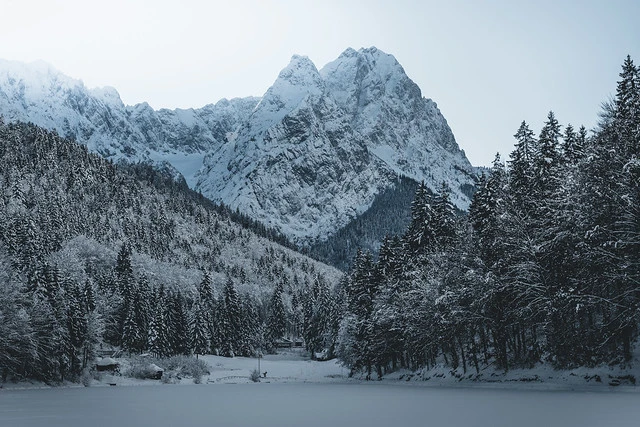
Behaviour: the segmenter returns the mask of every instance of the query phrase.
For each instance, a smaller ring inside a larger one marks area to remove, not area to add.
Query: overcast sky
[[[532,0],[456,1],[404,0],[246,1],[154,0],[150,1],[118,0],[3,0],[0,11],[0,58],[25,61],[44,60],[66,74],[82,80],[89,87],[114,86],[126,105],[147,101],[155,108],[198,107],[221,99],[263,94],[295,53],[309,56],[319,69],[349,47],[357,48],[374,46],[395,56],[426,96],[436,101],[469,159],[476,165],[488,165],[498,150],[506,157],[513,148],[513,135],[524,118],[537,133],[551,108],[562,124],[594,126],[601,102],[614,93],[620,66],[628,53],[640,64],[640,0]]]

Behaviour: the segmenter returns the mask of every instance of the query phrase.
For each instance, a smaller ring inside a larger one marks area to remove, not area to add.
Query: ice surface
[[[259,366],[256,358],[227,358],[215,356],[201,356],[210,367],[210,374],[203,377],[201,385],[195,385],[191,379],[183,379],[180,385],[112,376],[89,388],[0,389],[0,426],[23,427],[50,426],[152,426],[156,427],[204,425],[219,426],[368,426],[587,426],[638,426],[640,418],[639,391],[636,387],[609,387],[604,384],[586,384],[577,377],[570,376],[576,383],[568,383],[559,378],[549,383],[476,383],[460,382],[455,378],[445,378],[440,382],[433,378],[429,381],[399,381],[396,374],[382,381],[367,382],[347,378],[348,370],[335,361],[312,361],[295,350],[266,356],[260,360],[260,372],[267,372],[267,377],[255,384],[249,380],[250,373]],[[555,373],[538,369],[537,374],[546,376]],[[110,381],[118,386],[109,387]]]
[[[490,426],[494,427],[531,426],[637,426],[640,419],[640,407],[636,393],[618,393],[550,392],[464,388],[407,387],[376,383],[332,384],[282,384],[252,383],[248,384],[209,384],[181,386],[135,387],[104,387],[32,390],[0,390],[0,425],[13,427],[148,426],[161,427],[186,426],[368,426]]]

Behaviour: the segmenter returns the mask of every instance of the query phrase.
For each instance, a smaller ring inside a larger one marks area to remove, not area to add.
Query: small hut
[[[160,380],[162,377],[164,370],[164,369],[152,363],[147,367],[148,371],[152,374],[151,379],[155,379]]]
[[[293,341],[286,338],[281,338],[275,341],[275,347],[278,348],[293,348]]]
[[[119,372],[119,363],[114,359],[110,357],[104,357],[96,362],[96,370],[99,372],[109,371],[110,372]]]

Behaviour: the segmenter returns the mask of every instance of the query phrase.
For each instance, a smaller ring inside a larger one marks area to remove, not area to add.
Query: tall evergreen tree
[[[540,133],[534,155],[533,164],[535,176],[534,185],[534,189],[539,200],[543,200],[551,196],[556,189],[559,183],[559,170],[560,164],[559,143],[561,135],[561,127],[555,117],[554,113],[550,111]]]
[[[211,283],[211,279],[209,273],[205,271],[203,273],[203,277],[198,287],[199,298],[203,306],[203,311],[205,318],[205,323],[207,327],[208,341],[213,347],[214,343],[214,338],[217,332],[216,331],[215,313],[216,307],[215,300]]]
[[[176,292],[169,296],[169,309],[167,315],[167,320],[168,338],[171,351],[170,353],[174,355],[185,355],[189,354],[190,342],[190,336],[189,321],[183,297],[180,292]]]
[[[222,330],[222,345],[221,352],[223,356],[232,357],[239,351],[241,342],[242,314],[240,300],[234,284],[231,278],[228,277],[223,290],[223,299],[224,303],[222,315],[222,323],[220,326]]]
[[[534,151],[537,146],[537,141],[534,136],[533,132],[524,120],[515,135],[516,140],[515,149],[510,155],[509,166],[509,187],[511,196],[514,201],[514,206],[520,207],[522,212],[527,212],[532,209],[531,194],[535,177],[534,168]]]
[[[440,189],[433,202],[433,223],[436,240],[441,247],[446,247],[454,243],[456,236],[456,215],[455,208],[450,198],[450,188],[443,182]]]
[[[208,331],[206,323],[205,308],[203,303],[198,297],[193,305],[191,313],[190,328],[191,343],[190,346],[193,352],[197,356],[207,354],[209,347]]]
[[[270,311],[268,319],[267,328],[269,337],[272,342],[283,337],[286,329],[286,321],[287,317],[283,299],[284,287],[281,281],[276,284],[270,303]]]
[[[431,195],[423,181],[418,187],[414,200],[411,206],[411,222],[405,236],[405,240],[412,254],[417,255],[429,250],[435,244],[436,236],[434,221],[434,214]],[[355,258],[358,259],[358,254]]]

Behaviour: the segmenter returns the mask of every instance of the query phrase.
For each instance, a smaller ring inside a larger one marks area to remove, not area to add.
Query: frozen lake
[[[0,427],[60,426],[69,427],[158,426],[162,427],[215,426],[301,426],[305,427],[374,426],[583,426],[640,426],[640,395],[635,393],[505,390],[474,388],[448,388],[409,386],[373,383],[357,384],[260,383],[256,384],[219,384],[73,388],[22,390],[0,390]]]

